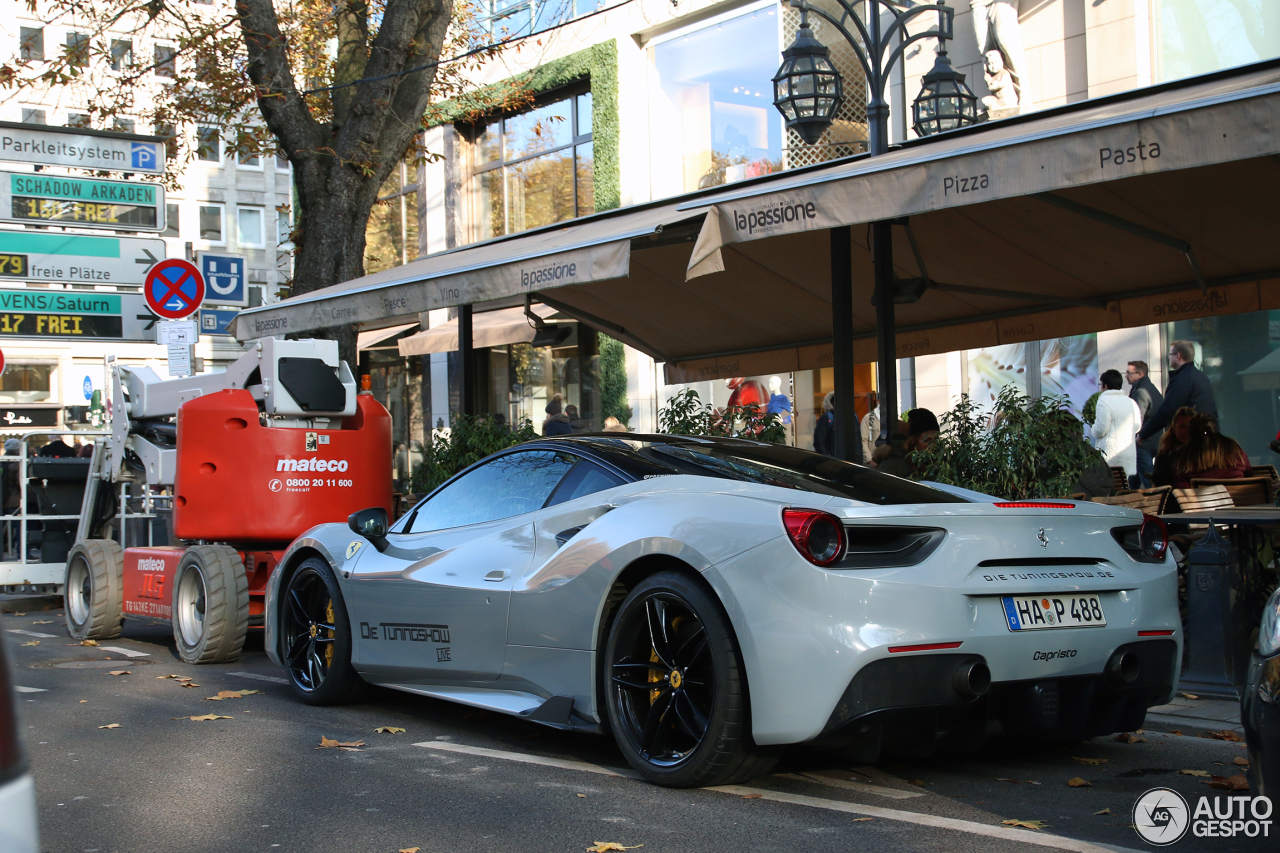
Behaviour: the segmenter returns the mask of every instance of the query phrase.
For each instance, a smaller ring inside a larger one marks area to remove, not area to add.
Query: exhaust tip
[[[958,666],[953,674],[952,687],[961,696],[967,699],[977,698],[986,694],[991,684],[991,673],[986,664],[981,661],[966,661]]]
[[[1137,655],[1132,652],[1125,652],[1112,655],[1105,668],[1105,674],[1109,682],[1115,686],[1123,686],[1132,684],[1137,681],[1141,673],[1141,664]]]

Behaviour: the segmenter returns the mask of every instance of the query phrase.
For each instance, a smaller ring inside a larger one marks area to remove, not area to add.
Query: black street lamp
[[[864,72],[868,89],[868,152],[874,156],[887,152],[889,107],[885,97],[890,72],[910,44],[926,38],[937,38],[940,44],[936,65],[922,80],[924,87],[912,107],[916,133],[926,135],[970,125],[977,121],[977,99],[946,56],[945,42],[953,37],[954,11],[942,1],[920,5],[911,0],[836,0],[844,13],[839,18],[806,0],[789,0],[791,6],[801,11],[801,24],[794,43],[783,52],[783,62],[774,78],[775,106],[807,144],[813,145],[832,122],[843,98],[842,82],[824,46],[814,36],[807,21],[810,12],[830,24],[852,48]],[[832,229],[832,269],[833,341],[835,376],[836,455],[845,458],[862,458],[853,400],[851,228],[846,226]],[[871,250],[875,270],[881,439],[886,441],[898,419],[894,293],[891,221],[872,222]],[[921,15],[937,14],[938,28],[911,34],[907,25]],[[854,11],[859,4],[867,10],[866,22]],[[882,15],[892,16],[888,26],[882,28]]]

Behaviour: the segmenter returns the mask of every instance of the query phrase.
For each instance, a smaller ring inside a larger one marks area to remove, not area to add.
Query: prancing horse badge
[[[1037,535],[1038,540],[1042,546],[1042,547],[1047,549],[1048,541],[1046,536],[1045,529],[1041,527]]]

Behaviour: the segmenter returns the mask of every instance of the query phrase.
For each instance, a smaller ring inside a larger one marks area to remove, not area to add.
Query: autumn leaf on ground
[[[225,690],[219,692],[216,696],[206,697],[204,698],[209,701],[222,701],[226,699],[238,699],[248,695],[260,693],[256,690]]]
[[[928,783],[923,780],[917,778],[913,779],[907,780],[908,784],[920,787],[926,786]]]
[[[107,674],[114,676],[128,675],[133,674],[129,671],[125,670],[114,670],[116,671],[111,671]]]
[[[1249,787],[1248,783],[1244,775],[1237,775],[1229,777],[1225,777],[1213,775],[1207,782],[1201,782],[1217,789],[1232,791],[1248,791]]]
[[[1072,760],[1083,765],[1095,766],[1108,763],[1109,759],[1102,758],[1080,757],[1074,757],[1073,755]]]
[[[1002,825],[1006,826],[1033,829],[1042,829],[1047,825],[1044,821],[1038,820],[1029,820],[1009,819],[1002,821]]]
[[[1095,816],[1106,815],[1112,815],[1113,813],[1109,808],[1105,808],[1101,810],[1093,813]]]
[[[1113,740],[1123,743],[1132,744],[1146,742],[1145,738],[1143,738],[1131,733],[1120,733]]]
[[[1206,771],[1193,769],[1184,769],[1179,771],[1180,774],[1198,777],[1210,777],[1211,774]]]
[[[586,798],[586,795],[581,793],[577,793],[575,797],[582,798]]]
[[[81,704],[83,704],[87,703],[88,700],[79,700],[80,705]]]
[[[398,853],[419,853],[420,848],[415,846],[411,848],[403,848],[398,851]]]
[[[383,726],[375,729],[375,733],[380,733],[393,734],[406,732],[406,729],[397,727]]]
[[[642,847],[645,845],[626,846],[613,842],[605,842],[595,841],[592,846],[586,849],[588,853],[608,853],[608,851],[623,851]]]
[[[84,639],[78,645],[91,647],[95,647],[99,645],[97,641],[92,639]]]
[[[100,729],[114,729],[119,728],[122,726],[116,722],[115,723],[105,725],[97,727]]]
[[[852,819],[851,823],[852,822],[862,822],[871,821],[875,818],[867,817],[863,817],[861,818]]]
[[[1248,767],[1250,762],[1242,756],[1237,756],[1232,759],[1232,763],[1236,765],[1241,766]]]
[[[1183,733],[1179,730],[1173,730],[1167,733],[1170,735],[1177,736],[1182,736]]]
[[[1181,696],[1187,699],[1193,700],[1197,700],[1201,698],[1196,695],[1183,692],[1179,694]]]
[[[30,624],[34,625],[49,624],[53,624],[53,620],[37,620]]]
[[[197,688],[201,686],[194,682],[188,681],[180,682],[180,686],[184,688]]]
[[[21,617],[27,615],[26,612],[12,612],[12,615],[19,617]]]
[[[31,641],[21,644],[23,647],[29,646],[36,646],[40,645],[40,640]]]
[[[751,794],[743,795],[739,798],[744,799],[759,799],[763,797],[763,795],[758,793]]]
[[[1092,783],[1081,777],[1073,777],[1067,781],[1067,785],[1074,788],[1087,787],[1091,787]]]
[[[352,749],[366,745],[363,740],[351,742],[341,742],[337,740],[322,736],[320,744],[316,749],[333,748],[341,748]]]
[[[1225,730],[1208,732],[1204,737],[1211,739],[1221,740],[1231,742],[1241,742],[1243,739],[1233,730],[1227,729]]]
[[[210,721],[222,719],[234,719],[230,716],[226,716],[211,714],[202,715],[185,717],[180,717],[170,718],[175,720],[182,719],[188,719],[192,721]]]

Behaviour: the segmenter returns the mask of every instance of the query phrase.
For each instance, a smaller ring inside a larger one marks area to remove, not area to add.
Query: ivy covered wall
[[[618,65],[616,41],[610,40],[546,63],[533,70],[481,88],[455,99],[432,106],[428,124],[434,126],[471,118],[484,113],[494,104],[513,103],[517,92],[524,91],[536,96],[573,83],[589,79],[592,96],[592,131],[594,170],[595,211],[614,209],[621,205],[618,101]]]

